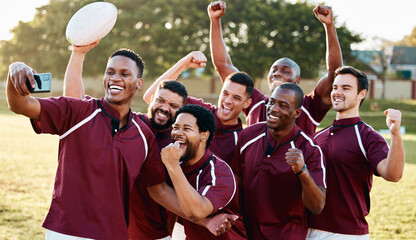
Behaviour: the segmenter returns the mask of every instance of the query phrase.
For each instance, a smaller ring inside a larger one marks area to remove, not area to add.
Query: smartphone
[[[38,74],[34,74],[34,76],[36,84],[35,88],[32,88],[32,87],[28,78],[27,77],[26,84],[27,86],[29,91],[32,93],[36,93],[49,92],[51,91],[51,82],[52,74],[50,73],[40,73]]]

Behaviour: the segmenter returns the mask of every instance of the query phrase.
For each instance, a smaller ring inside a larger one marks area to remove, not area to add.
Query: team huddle
[[[320,79],[311,93],[305,94],[299,86],[301,70],[296,62],[288,58],[280,58],[271,65],[267,79],[271,93],[266,94],[256,89],[250,76],[233,65],[222,36],[221,17],[225,14],[226,4],[219,0],[209,5],[211,57],[223,84],[216,106],[188,95],[186,87],[176,79],[187,68],[205,68],[207,59],[201,51],[194,51],[185,56],[155,81],[146,91],[143,98],[148,105],[148,113],[134,113],[130,108],[135,93],[142,88],[144,61],[130,49],[119,49],[110,55],[103,78],[105,97],[101,99],[86,96],[82,78],[83,63],[85,56],[98,42],[85,46],[74,46],[64,79],[64,96],[53,98],[36,98],[31,96],[26,85],[27,77],[34,88],[35,70],[21,62],[10,64],[6,90],[9,107],[13,112],[29,117],[35,133],[59,134],[58,165],[50,209],[42,226],[47,229],[45,239],[170,239],[178,227],[182,225],[187,239],[369,239],[368,225],[365,219],[370,209],[370,193],[373,175],[380,176],[389,181],[399,181],[402,177],[405,159],[400,130],[401,111],[392,109],[385,110],[386,122],[391,134],[390,146],[381,135],[359,117],[359,109],[368,92],[368,81],[364,72],[349,66],[342,66],[342,56],[331,8],[318,5],[313,12],[325,28],[327,49],[327,74]],[[318,125],[332,107],[337,114],[332,125],[316,132]],[[239,117],[241,111],[245,115],[246,127]]]

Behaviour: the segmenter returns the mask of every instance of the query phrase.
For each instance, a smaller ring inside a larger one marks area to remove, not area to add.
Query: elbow
[[[386,176],[385,179],[386,180],[390,182],[399,182],[401,179],[403,174],[401,173],[399,174],[390,176]]]
[[[321,201],[322,202],[315,204],[317,205],[310,208],[308,208],[313,214],[317,215],[321,213],[325,205],[325,200]]]

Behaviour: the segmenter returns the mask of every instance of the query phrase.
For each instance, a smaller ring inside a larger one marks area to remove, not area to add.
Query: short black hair
[[[350,74],[356,77],[357,81],[358,93],[365,89],[367,92],[368,90],[368,85],[369,87],[368,79],[365,73],[362,71],[353,67],[349,66],[342,66],[344,67],[340,67],[335,70],[335,77],[339,75],[346,74]],[[361,105],[365,98],[365,97],[361,100],[360,105]]]
[[[188,96],[188,93],[184,85],[181,83],[177,81],[173,80],[167,80],[163,81],[159,84],[158,89],[166,89],[172,92],[176,93],[183,98],[183,103],[187,100]]]
[[[247,73],[243,72],[235,72],[231,74],[225,79],[228,79],[233,82],[236,83],[243,85],[246,87],[246,92],[248,96],[250,99],[254,88],[254,82],[253,80]]]
[[[119,49],[112,53],[110,57],[108,58],[110,59],[116,56],[124,56],[129,58],[136,62],[136,64],[138,68],[139,78],[142,78],[143,73],[145,64],[141,57],[136,53],[130,49],[122,48],[123,49]]]
[[[211,112],[207,109],[201,106],[192,104],[188,104],[181,107],[176,113],[174,118],[174,122],[176,122],[177,116],[182,113],[188,113],[192,115],[196,118],[198,127],[199,128],[199,132],[204,132],[209,131],[209,136],[206,143],[206,148],[208,148],[213,137],[214,137],[214,133],[216,129],[215,118],[212,112]]]
[[[287,89],[293,91],[295,94],[295,100],[296,108],[301,108],[303,101],[304,95],[302,90],[298,85],[291,83],[285,83],[280,85],[276,88]]]

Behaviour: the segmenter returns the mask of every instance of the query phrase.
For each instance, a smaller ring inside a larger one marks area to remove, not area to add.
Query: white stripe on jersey
[[[316,137],[327,131],[332,127],[330,126],[328,127],[327,128],[322,130],[314,136],[314,139],[318,138]]]
[[[232,132],[234,133],[235,145],[236,147],[238,140],[238,135],[236,131]]]
[[[249,117],[252,113],[254,109],[255,109],[260,105],[266,102],[264,101],[266,100],[262,100],[260,101],[254,105],[247,115],[246,118],[250,118]]]
[[[202,169],[201,169],[198,174],[196,180],[196,188],[197,192],[199,188],[199,179],[201,172],[202,174]]]
[[[214,163],[211,159],[210,162],[209,162],[211,166],[211,185],[206,186],[204,190],[201,195],[203,195],[204,196],[211,186],[215,186],[216,184],[215,168]]]
[[[304,139],[307,139],[312,146],[317,147],[321,155],[321,167],[323,171],[323,179],[324,187],[327,188],[326,181],[326,169],[324,164],[323,157],[324,156],[322,151],[320,147],[318,145],[314,144],[314,143],[310,137],[302,131],[301,132],[302,136],[306,138]]]
[[[317,126],[321,125],[320,124],[320,122],[315,121],[308,111],[304,106],[301,106],[301,108],[305,113],[313,124]]]
[[[354,127],[358,142],[360,148],[363,154],[367,161],[368,161],[367,157],[366,152],[363,146],[361,137],[358,127],[357,123]]]
[[[80,127],[89,121],[93,118],[100,112],[101,112],[101,108],[97,109],[89,116],[71,128],[66,132],[60,136],[59,137],[60,141],[61,140]]]
[[[243,152],[246,147],[256,141],[260,138],[265,136],[265,133],[263,133],[258,136],[247,142],[240,150],[240,154]]]
[[[146,139],[140,127],[136,121],[135,122],[133,118],[132,121],[135,125],[139,131],[143,140],[144,145],[145,149],[145,157],[144,159],[146,160],[148,153],[148,147]]]

